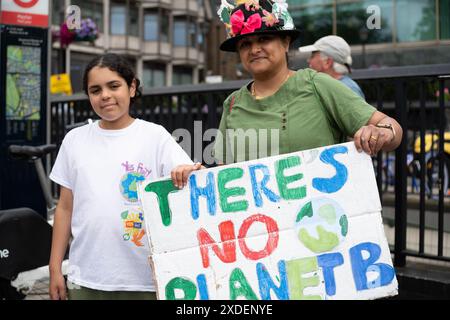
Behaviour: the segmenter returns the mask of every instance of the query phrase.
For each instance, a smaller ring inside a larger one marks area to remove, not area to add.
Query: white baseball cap
[[[343,65],[347,66],[349,69],[352,64],[351,51],[350,47],[346,41],[343,38],[333,35],[323,37],[318,40],[312,45],[300,47],[299,50],[301,52],[308,52],[319,51],[323,53],[331,58],[336,62]]]

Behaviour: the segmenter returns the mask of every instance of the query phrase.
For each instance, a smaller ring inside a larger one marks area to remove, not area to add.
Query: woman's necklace
[[[262,96],[258,96],[256,93],[255,86],[255,82],[253,82],[251,88],[251,95],[257,100],[259,100],[264,98],[266,98]],[[285,79],[281,84],[277,90],[288,80],[291,75],[291,72],[289,71]]]

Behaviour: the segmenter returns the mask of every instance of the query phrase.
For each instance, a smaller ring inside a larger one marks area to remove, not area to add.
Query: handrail
[[[352,79],[359,80],[384,79],[412,77],[443,76],[450,75],[450,64],[436,64],[432,65],[427,65],[392,67],[376,69],[362,69],[354,70],[350,75]],[[143,95],[172,95],[190,93],[207,93],[221,91],[226,91],[235,90],[243,86],[251,81],[249,78],[244,80],[236,80],[219,83],[210,84],[204,83],[188,85],[180,85],[167,87],[151,88],[143,88]],[[50,96],[51,103],[87,100],[87,96],[83,93],[78,93],[71,96],[58,96],[54,95]]]

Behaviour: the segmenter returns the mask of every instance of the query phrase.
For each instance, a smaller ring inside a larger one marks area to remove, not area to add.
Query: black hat
[[[292,18],[287,10],[288,5],[285,0],[236,0],[236,6],[232,5],[227,0],[223,0],[218,12],[221,21],[225,24],[228,34],[228,39],[221,43],[220,50],[224,51],[235,52],[237,42],[244,37],[250,35],[254,35],[268,33],[273,34],[286,35],[291,37],[291,41],[295,40],[300,34],[299,30],[295,29]]]

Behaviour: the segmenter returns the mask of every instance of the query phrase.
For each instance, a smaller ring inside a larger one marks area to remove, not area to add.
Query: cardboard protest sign
[[[151,248],[150,260],[154,271],[159,299],[373,299],[397,294],[397,281],[382,223],[380,202],[371,159],[367,154],[357,152],[352,142],[197,171],[188,178],[188,186],[181,190],[175,189],[171,180],[145,181],[138,186]]]

